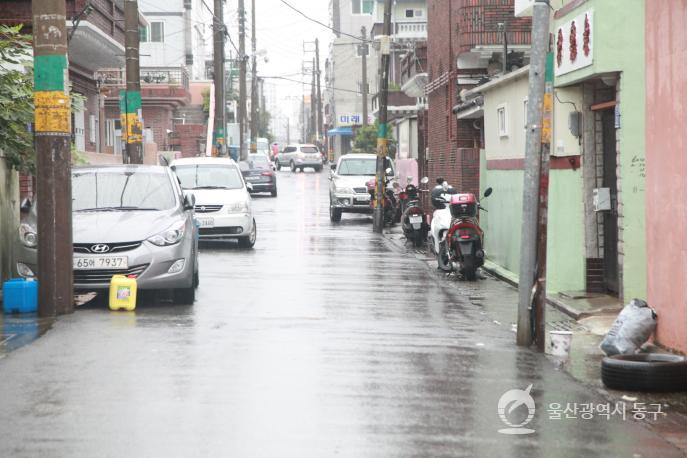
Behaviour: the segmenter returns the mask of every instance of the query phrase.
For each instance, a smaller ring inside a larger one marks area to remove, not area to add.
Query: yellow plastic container
[[[128,311],[132,311],[136,309],[137,287],[137,282],[135,278],[131,278],[121,275],[115,275],[111,278],[109,294],[109,308],[112,310],[116,310],[123,309]]]

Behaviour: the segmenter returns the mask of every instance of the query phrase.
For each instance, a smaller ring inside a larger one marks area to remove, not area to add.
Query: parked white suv
[[[373,154],[364,154],[352,153],[340,157],[337,163],[331,165],[332,171],[330,177],[330,221],[339,222],[343,212],[370,214],[372,210],[370,203],[370,196],[366,184],[375,177],[377,156]],[[385,169],[392,169],[387,175],[391,177],[395,176],[395,168],[392,160],[386,157]]]
[[[199,236],[201,240],[218,240],[233,239],[237,240],[242,248],[252,248],[256,241],[257,229],[253,213],[251,197],[249,193],[253,186],[245,182],[238,165],[232,158],[195,157],[175,160],[170,166],[179,179],[184,191],[195,195],[195,218],[199,226]]]
[[[293,173],[299,169],[302,173],[304,168],[311,167],[317,172],[321,172],[323,168],[323,162],[321,153],[316,145],[308,144],[296,144],[285,147],[283,151],[277,155],[276,163],[277,171],[284,167],[289,167]]]

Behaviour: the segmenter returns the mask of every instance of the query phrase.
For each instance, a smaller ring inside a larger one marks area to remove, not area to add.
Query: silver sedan
[[[73,248],[74,288],[78,291],[95,291],[108,289],[112,275],[136,276],[139,290],[164,289],[173,290],[176,302],[189,304],[195,301],[195,289],[198,284],[198,230],[193,220],[194,197],[185,197],[176,178],[167,167],[126,165],[118,166],[78,167],[72,172]],[[18,275],[24,277],[40,276],[37,267],[37,235],[35,206],[29,203],[22,206],[22,211],[27,213],[20,226],[16,268]]]

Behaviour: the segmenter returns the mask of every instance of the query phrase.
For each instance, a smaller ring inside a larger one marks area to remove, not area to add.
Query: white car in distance
[[[175,160],[169,165],[178,178],[184,191],[195,195],[195,218],[199,226],[199,240],[237,240],[241,248],[252,248],[256,242],[257,232],[249,190],[252,190],[252,185],[245,182],[238,165],[232,158],[195,157]]]

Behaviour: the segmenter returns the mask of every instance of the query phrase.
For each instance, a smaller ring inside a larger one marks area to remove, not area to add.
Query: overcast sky
[[[283,4],[281,0],[256,0],[257,50],[266,49],[267,64],[262,58],[258,62],[258,75],[263,76],[280,76],[301,81],[302,61],[306,58],[303,49],[303,41],[314,42],[317,37],[320,42],[320,68],[322,72],[322,85],[324,89],[324,63],[327,57],[329,44],[333,33],[326,28],[308,20]],[[292,135],[296,133],[294,124],[299,121],[292,118],[298,111],[298,99],[304,92],[301,84],[269,79],[266,83],[266,94],[274,93],[278,102],[278,112],[272,115],[291,116]],[[291,5],[311,17],[329,25],[329,0],[285,0]],[[238,46],[236,19],[237,0],[228,0],[227,5],[227,21],[234,20],[235,24],[229,24],[233,42]],[[247,29],[250,30],[250,0],[244,0],[247,8]],[[246,50],[250,53],[250,34],[246,39]],[[268,84],[274,84],[274,91],[269,91]],[[309,44],[307,49],[314,50],[314,44]],[[309,52],[307,59],[312,59],[314,54]],[[306,90],[309,95],[310,86],[306,86]],[[311,75],[306,79],[310,81]]]

